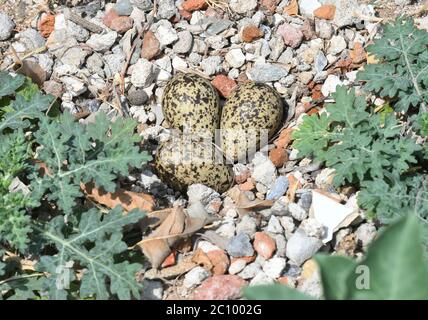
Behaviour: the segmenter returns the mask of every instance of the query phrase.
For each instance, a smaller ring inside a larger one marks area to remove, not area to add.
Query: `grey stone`
[[[131,82],[135,87],[140,88],[140,87],[145,88],[152,84],[155,79],[154,67],[152,63],[147,60],[141,57],[133,67],[131,75]]]
[[[317,34],[320,38],[328,40],[331,39],[334,29],[333,31],[333,26],[328,21],[321,19],[315,21],[315,29]]]
[[[330,46],[328,50],[328,52],[334,55],[336,55],[340,53],[344,50],[345,50],[347,45],[345,40],[342,36],[338,35],[337,36],[333,36],[330,41]]]
[[[273,215],[280,216],[284,216],[289,215],[288,204],[289,203],[287,197],[283,196],[276,200],[275,202],[270,209]]]
[[[158,0],[157,8],[157,17],[160,19],[169,19],[171,18],[178,13],[174,0]]]
[[[236,230],[237,234],[244,233],[248,235],[252,238],[254,238],[254,236],[257,230],[257,223],[255,218],[248,214],[244,216],[243,216],[241,220],[236,226]]]
[[[178,36],[177,32],[173,27],[171,23],[167,20],[161,20],[154,24],[151,28],[151,29],[155,34],[156,38],[160,41],[161,47],[164,47],[173,43],[178,40]]]
[[[276,35],[272,37],[273,38],[269,41],[269,45],[271,49],[271,51],[270,56],[269,56],[271,60],[276,61],[278,60],[285,48],[285,45],[282,36],[278,35]]]
[[[193,38],[192,34],[188,31],[185,30],[178,33],[178,41],[174,44],[173,48],[174,52],[183,54],[188,52],[191,50],[193,43]]]
[[[67,50],[64,53],[60,60],[63,64],[73,65],[77,67],[81,67],[90,51],[83,50],[82,48],[78,47],[72,47]]]
[[[279,219],[281,224],[284,229],[285,232],[284,233],[286,238],[289,239],[294,231],[296,226],[295,226],[293,218],[289,216],[280,216]]]
[[[46,53],[42,54],[36,54],[35,56],[37,59],[38,63],[43,70],[46,71],[47,75],[49,76],[51,75],[54,63],[54,61],[51,55],[52,54]]]
[[[19,42],[24,46],[26,51],[31,51],[42,47],[45,45],[46,41],[36,30],[30,28],[18,33],[16,37]]]
[[[130,0],[132,4],[143,11],[148,11],[152,9],[153,5],[153,4],[152,0]]]
[[[67,32],[70,36],[74,37],[77,41],[81,42],[85,42],[89,39],[90,35],[89,31],[71,21],[67,21]]]
[[[282,273],[286,266],[286,260],[283,258],[278,257],[274,257],[264,263],[263,266],[263,270],[268,277],[275,279],[281,276]]]
[[[202,281],[209,277],[212,274],[202,267],[198,266],[188,272],[185,276],[183,281],[183,285],[188,288],[191,288],[196,286],[202,283]]]
[[[288,70],[282,67],[283,66],[266,63],[257,63],[246,73],[253,81],[258,82],[269,82],[276,81],[288,75]]]
[[[276,168],[268,157],[260,152],[256,153],[252,162],[254,166],[252,172],[252,178],[257,182],[262,184],[268,188],[272,188],[271,187],[275,181],[277,176],[276,172]]]
[[[103,52],[108,50],[115,42],[117,38],[117,32],[115,31],[111,31],[104,34],[92,34],[88,41],[85,43],[89,46],[96,51]]]
[[[266,230],[267,231],[274,234],[279,234],[283,233],[284,230],[283,229],[278,218],[274,215],[272,215],[269,220]]]
[[[306,235],[320,239],[322,239],[323,236],[325,232],[325,229],[323,225],[317,220],[313,218],[309,218],[307,219],[302,221],[302,222],[299,227],[300,228],[304,231],[305,231]]]
[[[11,37],[14,27],[15,29],[15,24],[10,17],[6,14],[2,12],[0,12],[0,41],[3,41],[8,39]]]
[[[229,28],[232,24],[233,23],[229,20],[223,19],[216,19],[207,29],[206,31],[207,35],[216,35],[220,33]]]
[[[148,96],[144,89],[142,88],[137,88],[133,86],[130,86],[132,87],[128,90],[127,97],[131,105],[140,106],[147,102],[148,100]]]
[[[316,238],[307,236],[305,232],[301,229],[297,229],[293,234],[288,240],[287,244],[286,253],[287,257],[296,264],[300,266],[304,262],[309,259],[321,248],[323,244],[321,240]]]
[[[226,249],[230,256],[235,257],[251,256],[254,254],[254,250],[252,245],[250,241],[252,241],[251,240],[248,234],[244,233],[240,233],[229,240]]]
[[[221,62],[222,60],[220,56],[211,56],[207,58],[202,60],[200,64],[205,74],[209,76],[213,75],[221,70]]]
[[[289,203],[288,208],[292,217],[297,220],[299,221],[303,221],[308,215],[307,211],[295,203]]]
[[[240,14],[244,14],[250,11],[255,9],[257,6],[257,0],[230,0],[230,3],[229,3],[231,10],[235,12]]]
[[[123,16],[127,16],[131,15],[133,8],[132,4],[130,0],[118,0],[115,5],[114,8],[118,15]]]
[[[280,257],[285,257],[286,255],[286,238],[281,234],[274,234],[273,237],[276,243],[276,255]]]
[[[104,68],[105,74],[108,77],[112,77],[116,74],[121,72],[123,67],[123,64],[125,60],[125,58],[123,54],[109,54],[104,56],[105,64]]]
[[[357,238],[361,243],[363,247],[365,247],[372,242],[372,240],[376,237],[377,233],[376,227],[373,224],[369,223],[364,223],[358,227],[355,233]]]
[[[327,66],[328,62],[326,57],[322,51],[318,51],[318,52],[315,57],[315,68],[316,72],[320,72],[323,71],[326,66]]]
[[[237,48],[236,49],[232,49],[225,55],[225,59],[231,67],[236,68],[238,68],[242,66],[245,62],[245,57],[241,50],[242,49]]]
[[[102,59],[100,58],[98,54],[93,54],[89,56],[86,61],[86,66],[89,71],[93,74],[95,73],[101,76],[102,77],[104,77],[104,72],[103,67],[104,63]]]
[[[357,0],[319,0],[323,4],[334,4],[336,7],[335,15],[332,23],[339,28],[357,23],[362,19],[355,13],[360,11],[360,6]]]
[[[263,272],[258,272],[252,280],[251,280],[249,285],[252,286],[267,285],[272,284],[275,282],[273,278],[269,276],[264,272],[262,271]]]
[[[163,285],[161,281],[156,281],[152,280],[144,279],[142,283],[142,300],[160,300],[162,299],[164,290]]]
[[[309,211],[310,208],[312,203],[312,193],[310,190],[309,192],[305,192],[301,194],[300,199],[298,203],[301,207],[307,211]]]
[[[239,276],[244,279],[246,280],[254,278],[258,273],[262,272],[262,269],[260,263],[256,262],[253,262],[245,267],[238,275]]]

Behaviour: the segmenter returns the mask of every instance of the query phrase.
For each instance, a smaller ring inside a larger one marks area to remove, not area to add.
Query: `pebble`
[[[149,30],[145,34],[143,40],[141,51],[141,57],[147,59],[147,60],[151,60],[157,56],[160,52],[160,44],[158,40],[153,32]]]
[[[142,282],[142,300],[160,300],[162,299],[164,290],[163,285],[161,281],[157,281],[145,279]]]
[[[376,227],[373,224],[369,223],[365,223],[360,225],[357,229],[355,233],[358,241],[360,241],[363,247],[365,247],[372,242],[375,237],[376,237],[377,233]]]
[[[151,31],[155,30],[154,33],[156,37],[160,43],[161,47],[164,47],[168,45],[173,43],[178,40],[178,36],[177,32],[173,27],[171,23],[167,20],[161,20],[152,26]]]
[[[322,241],[316,238],[312,237],[308,237],[305,232],[301,229],[297,229],[288,240],[286,250],[286,255],[291,261],[300,266],[304,262],[312,257],[323,245]]]
[[[328,62],[326,57],[322,51],[318,51],[315,57],[315,68],[316,72],[320,72],[324,70],[325,67],[327,66]]]
[[[263,270],[265,274],[271,278],[276,279],[280,277],[286,266],[286,260],[283,258],[278,257],[274,257],[269,260],[266,261],[263,266]]]
[[[257,63],[246,73],[252,81],[259,82],[268,82],[277,81],[286,76],[287,76],[288,72],[285,68],[281,66],[276,64],[264,63]]]
[[[274,234],[274,238],[276,245],[276,256],[281,257],[285,257],[286,255],[286,239],[284,235],[280,234]]]
[[[178,12],[177,8],[176,8],[174,0],[158,0],[157,9],[158,7],[157,13],[157,17],[161,19],[169,19],[176,15]]]
[[[110,28],[115,31],[121,34],[125,33],[127,31],[133,27],[133,19],[129,17],[125,16],[121,16],[116,18],[111,22],[111,24]]]
[[[38,30],[41,35],[46,38],[53,32],[55,24],[55,15],[48,14],[44,13],[45,14],[42,14],[38,22],[37,27]]]
[[[24,51],[30,51],[41,48],[42,47],[46,44],[46,40],[35,30],[30,28],[23,31],[21,32],[16,35],[16,39],[20,41],[18,42],[24,47]],[[15,50],[18,52],[24,52],[21,50]]]
[[[333,36],[330,41],[330,46],[328,50],[328,52],[334,55],[336,55],[340,53],[344,50],[345,50],[347,45],[345,40],[342,36],[338,35],[334,36]]]
[[[230,239],[230,238],[234,237],[235,233],[235,225],[233,221],[224,221],[220,226],[220,227],[216,229],[216,233],[217,233],[220,235]]]
[[[212,81],[212,85],[218,90],[221,96],[226,98],[229,97],[234,88],[237,86],[236,82],[232,79],[225,75],[217,75]]]
[[[242,278],[248,280],[246,279],[251,279],[255,277],[258,273],[262,272],[262,269],[260,263],[256,262],[255,262],[248,264],[238,275]]]
[[[278,218],[274,215],[272,215],[269,220],[268,225],[266,230],[271,233],[275,234],[279,234],[283,232],[283,229]]]
[[[241,49],[237,48],[239,49],[233,49],[229,51],[228,52],[225,56],[225,59],[229,64],[231,66],[234,68],[238,68],[242,66],[245,62],[245,57]]]
[[[116,54],[110,54],[104,55],[105,64],[104,69],[105,73],[107,77],[112,77],[116,74],[121,72],[123,67],[123,63],[125,58],[124,54],[120,53]]]
[[[245,233],[240,233],[229,240],[228,244],[226,249],[230,256],[235,257],[251,256],[254,254],[254,250],[251,244],[251,240],[249,235]]]
[[[153,5],[153,4],[152,0],[130,0],[133,5],[140,9],[144,11],[148,11],[152,9]]]
[[[186,274],[183,281],[183,285],[188,288],[191,288],[197,286],[202,283],[202,281],[206,279],[211,275],[210,272],[203,268],[204,267],[197,266],[190,271]]]
[[[212,271],[214,275],[218,275],[225,274],[227,271],[229,267],[230,263],[229,259],[225,251],[221,250],[215,250],[207,252],[207,255],[213,265],[213,267]]]
[[[249,43],[253,41],[262,37],[263,36],[263,32],[256,26],[252,25],[248,25],[243,28],[242,27],[241,36],[241,40],[244,42]]]
[[[246,261],[243,259],[238,259],[231,263],[229,268],[228,270],[229,274],[230,274],[234,275],[239,273],[240,272],[244,269],[246,265]]]
[[[152,63],[147,60],[141,57],[133,67],[131,75],[131,82],[134,86],[138,88],[142,87],[145,88],[149,86],[154,80],[155,75],[154,72],[154,67]]]
[[[322,39],[329,40],[333,36],[333,32],[334,32],[332,24],[325,20],[316,20],[315,23],[315,29],[318,36]]]
[[[252,286],[267,285],[272,284],[275,282],[273,278],[269,276],[264,272],[263,271],[258,273],[257,273],[255,277],[251,280],[249,285]]]
[[[266,259],[270,259],[273,255],[276,249],[276,245],[275,240],[270,237],[270,236],[263,232],[258,232],[255,234],[254,247],[255,251],[261,256]]]
[[[14,27],[15,29],[15,24],[10,17],[6,14],[2,12],[0,12],[0,41],[4,41],[10,38],[12,34]]]
[[[331,74],[326,78],[326,79],[321,89],[321,93],[322,93],[324,97],[327,97],[332,93],[336,92],[336,88],[339,84],[339,86],[343,84],[341,80],[340,80],[338,76]]]
[[[282,196],[277,200],[275,202],[270,209],[272,214],[278,216],[282,216],[289,215],[288,204],[289,202],[286,196]]]
[[[269,191],[266,197],[267,200],[275,200],[285,194],[288,189],[289,185],[289,180],[284,176],[279,176],[275,181],[272,187]]]
[[[284,229],[284,233],[287,239],[289,239],[293,233],[293,230],[294,232],[296,226],[295,225],[292,217],[288,216],[281,216],[283,217],[279,217],[279,218],[281,225]]]
[[[336,9],[335,5],[331,4],[325,4],[327,5],[322,5],[322,6],[313,11],[314,16],[321,19],[331,20],[333,19],[335,15]]]
[[[299,12],[302,16],[313,17],[313,12],[321,6],[321,3],[317,0],[299,0],[298,3],[299,8]]]
[[[230,0],[229,5],[231,10],[235,12],[240,14],[244,14],[250,11],[255,9],[257,6],[257,0]]]
[[[177,56],[175,56],[172,60],[172,67],[176,70],[183,70],[187,69],[188,65],[186,61],[186,60],[183,59]]]
[[[148,100],[148,96],[146,92],[141,88],[137,88],[133,86],[131,86],[131,87],[128,91],[127,96],[128,100],[131,105],[140,106],[147,102]]]
[[[248,214],[243,216],[241,220],[236,226],[236,233],[238,234],[243,233],[247,234],[250,238],[253,238],[257,230],[257,223],[255,218]]]
[[[206,33],[209,35],[216,35],[224,31],[229,28],[232,24],[233,23],[229,20],[223,19],[217,19],[207,28]]]
[[[107,51],[115,42],[117,38],[117,32],[115,31],[111,31],[103,34],[95,34],[97,33],[92,34],[88,41],[86,43],[87,45],[96,51],[101,52]]]
[[[50,81],[45,81],[43,85],[43,90],[47,93],[52,95],[56,97],[58,97],[63,93],[63,89],[62,85],[58,82],[54,80],[48,80]]]
[[[290,213],[293,218],[299,221],[303,221],[308,215],[308,214],[305,209],[302,208],[302,207],[295,203],[291,203],[288,205],[288,209]]]
[[[319,221],[313,218],[309,218],[307,219],[302,221],[302,222],[299,227],[300,228],[305,232],[307,236],[314,237],[320,239],[324,238],[323,237],[325,232],[324,227]]]
[[[203,59],[200,64],[204,72],[207,76],[209,76],[213,75],[221,70],[221,57],[219,56],[210,56],[210,57]]]
[[[178,41],[174,44],[173,48],[174,52],[182,54],[186,53],[190,51],[193,44],[193,37],[191,33],[189,31],[185,30],[178,33]]]
[[[211,242],[205,241],[204,242],[203,240],[198,242],[197,248],[201,249],[204,253],[209,253],[207,252],[221,250],[218,246],[213,245]]]
[[[284,23],[279,27],[277,31],[283,38],[285,44],[293,48],[297,48],[302,42],[303,38],[303,34],[301,30],[287,23]]]
[[[114,9],[119,16],[127,16],[131,15],[133,8],[132,4],[130,0],[118,0],[115,5],[114,8]]]
[[[305,192],[301,194],[300,199],[298,203],[301,207],[307,211],[309,211],[310,208],[312,203],[312,193],[310,190],[309,192]]]
[[[236,275],[216,275],[205,280],[195,291],[194,296],[194,300],[230,300],[237,299],[241,297],[241,292],[243,287],[247,285],[247,281]]]

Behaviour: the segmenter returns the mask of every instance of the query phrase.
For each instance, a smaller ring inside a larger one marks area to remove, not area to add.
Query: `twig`
[[[95,33],[102,33],[103,29],[103,28],[81,17],[77,14],[68,9],[64,12],[68,19],[69,19],[73,22],[88,30]]]

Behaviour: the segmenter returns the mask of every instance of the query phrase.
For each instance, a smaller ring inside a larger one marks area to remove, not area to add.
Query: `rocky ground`
[[[223,196],[203,185],[197,184],[190,187],[186,194],[177,193],[160,181],[149,164],[130,178],[133,191],[149,193],[156,198],[159,210],[182,204],[190,215],[202,207],[213,221],[200,232],[189,237],[164,261],[159,271],[152,270],[149,262],[141,274],[144,285],[143,299],[238,298],[241,286],[280,282],[318,297],[322,294],[315,264],[311,258],[317,251],[360,257],[368,244],[375,237],[379,226],[367,221],[356,205],[356,190],[350,187],[337,189],[332,186],[333,171],[307,159],[300,159],[290,145],[290,132],[299,122],[303,114],[317,112],[338,84],[354,85],[356,71],[370,60],[364,49],[381,31],[381,23],[402,13],[413,15],[420,27],[428,29],[426,2],[406,0],[384,1],[334,0],[185,0],[120,0],[116,2],[72,0],[68,1],[10,0],[0,5],[0,49],[1,69],[15,69],[21,60],[31,61],[36,71],[34,76],[46,92],[58,97],[62,107],[76,114],[83,121],[90,123],[99,109],[107,112],[111,118],[124,115],[133,117],[140,123],[139,130],[145,141],[145,146],[155,155],[157,143],[168,139],[168,128],[164,122],[160,102],[165,84],[176,72],[194,72],[210,80],[222,97],[227,97],[237,84],[248,80],[267,83],[273,86],[287,102],[288,116],[283,129],[269,147],[269,153],[257,153],[251,163],[234,166],[236,184]]]

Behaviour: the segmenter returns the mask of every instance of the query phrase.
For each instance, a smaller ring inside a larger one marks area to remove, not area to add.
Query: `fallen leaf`
[[[212,265],[211,261],[207,255],[203,250],[199,249],[197,249],[194,254],[192,258],[192,261],[209,271],[213,268],[213,263]]]
[[[273,200],[260,200],[258,199],[250,201],[244,192],[236,185],[226,193],[234,202],[239,215],[242,216],[244,215],[253,209],[272,206],[274,202]]]
[[[164,268],[160,270],[153,268],[149,270],[144,273],[144,277],[147,279],[167,279],[176,278],[176,277],[188,272],[189,271],[198,265],[195,262],[191,261],[192,257],[190,256],[182,260],[176,265],[170,267]]]
[[[297,0],[291,0],[290,4],[288,6],[284,7],[284,13],[285,13],[291,16],[299,14],[298,13],[298,5]]]
[[[133,247],[138,246],[148,258],[154,268],[158,268],[168,255],[172,252],[172,248],[177,242],[179,240],[194,233],[205,226],[206,222],[206,219],[196,218],[192,218],[187,215],[182,207],[176,206],[178,207],[171,208],[170,212],[160,225],[148,236],[139,242]]]
[[[295,194],[298,189],[301,188],[302,185],[301,184],[297,178],[295,178],[293,174],[290,174],[289,176],[288,174],[289,186],[287,193],[288,198],[290,202],[294,202],[295,198]]]
[[[40,87],[42,87],[44,82],[46,81],[47,76],[46,72],[37,62],[26,59],[26,60],[21,61],[21,65],[16,69],[16,73],[24,75],[30,78],[35,83]]]
[[[136,208],[144,211],[149,212],[153,211],[155,205],[155,201],[153,196],[142,193],[138,193],[121,189],[120,188],[113,193],[107,192],[101,188],[96,188],[93,183],[89,183],[85,184],[81,184],[81,188],[89,199],[106,206],[110,208],[113,208],[120,204],[126,212]]]

